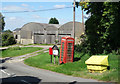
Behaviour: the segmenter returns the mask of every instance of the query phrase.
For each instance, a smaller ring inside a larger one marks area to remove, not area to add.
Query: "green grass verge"
[[[13,57],[22,55],[26,54],[31,53],[38,50],[42,50],[44,48],[36,47],[21,47],[19,50],[19,47],[15,47],[11,48],[6,49],[8,50],[3,50],[2,53],[2,58],[7,57]]]
[[[56,63],[56,65],[50,63],[50,57],[49,53],[42,53],[42,54],[32,57],[29,58],[24,61],[25,63],[26,64],[31,66],[40,68],[50,70],[55,72],[62,73],[69,75],[80,77],[92,79],[95,79],[104,81],[108,81],[117,82],[118,80],[118,55],[114,55],[110,54],[109,57],[108,61],[109,59],[110,70],[105,71],[107,72],[99,73],[89,73],[87,69],[87,65],[86,67],[85,62],[90,56],[88,54],[76,53],[75,54],[75,58],[77,58],[81,57],[82,58],[78,61],[76,61],[72,63],[68,63],[59,65]],[[57,59],[56,57],[56,61],[58,61]]]

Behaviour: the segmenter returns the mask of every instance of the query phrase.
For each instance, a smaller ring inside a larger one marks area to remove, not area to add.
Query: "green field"
[[[50,58],[49,53],[42,53],[42,54],[32,57],[29,58],[24,61],[25,63],[26,64],[31,66],[40,68],[50,70],[55,72],[62,73],[69,75],[80,77],[92,79],[95,79],[104,81],[108,81],[117,82],[118,80],[118,55],[115,55],[109,54],[109,59],[108,57],[110,68],[110,70],[105,71],[107,72],[99,73],[89,73],[86,67],[85,62],[90,56],[88,54],[76,53],[75,54],[75,59],[77,59],[81,58],[81,59],[72,63],[68,63],[59,65],[56,63],[56,65],[50,63]],[[56,59],[58,62],[57,58]]]
[[[13,57],[22,55],[26,54],[31,53],[38,50],[42,50],[44,48],[36,47],[21,47],[23,48],[17,47],[12,47],[14,48],[11,47],[6,50],[4,50],[2,51],[2,55],[3,59],[5,57]]]

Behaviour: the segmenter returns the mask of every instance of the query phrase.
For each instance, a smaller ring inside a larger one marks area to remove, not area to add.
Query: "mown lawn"
[[[7,57],[13,57],[22,55],[26,54],[31,53],[38,50],[42,50],[44,48],[36,47],[20,47],[22,48],[18,47],[12,47],[14,48],[9,48],[5,50],[2,51],[2,58]]]
[[[56,63],[56,65],[50,63],[50,58],[49,53],[42,53],[42,54],[32,57],[29,58],[24,61],[25,63],[26,64],[31,66],[40,68],[50,70],[55,72],[62,73],[69,75],[80,77],[92,79],[102,80],[103,81],[107,81],[118,82],[118,56],[120,55],[115,55],[109,54],[109,59],[108,57],[110,68],[110,70],[105,71],[107,72],[99,73],[89,73],[86,67],[85,62],[90,56],[87,54],[79,53],[75,53],[75,56],[76,60],[80,58],[78,57],[81,57],[81,59],[72,63],[68,63],[59,65]],[[57,61],[57,58],[56,59]]]

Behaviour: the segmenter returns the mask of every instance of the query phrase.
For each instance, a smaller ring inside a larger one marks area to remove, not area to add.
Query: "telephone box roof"
[[[66,36],[61,38],[66,39],[75,39],[71,37],[69,37],[71,36]]]

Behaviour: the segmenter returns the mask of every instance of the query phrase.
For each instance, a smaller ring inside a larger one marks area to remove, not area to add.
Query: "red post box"
[[[49,49],[49,55],[53,55],[53,51],[51,47]]]
[[[62,63],[73,62],[74,52],[74,38],[66,36],[67,37],[62,37],[61,42],[60,56],[60,61],[59,59],[60,65]]]

